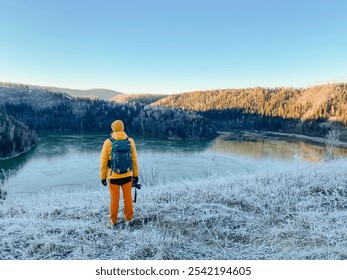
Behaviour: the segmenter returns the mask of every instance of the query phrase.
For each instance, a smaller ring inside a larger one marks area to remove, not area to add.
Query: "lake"
[[[138,154],[141,184],[148,185],[158,180],[170,180],[174,181],[182,179],[204,177],[214,174],[221,175],[232,174],[236,175],[252,173],[257,171],[266,170],[282,169],[303,161],[312,162],[320,161],[324,153],[324,146],[293,139],[255,137],[247,139],[231,139],[229,133],[222,133],[216,138],[211,140],[189,141],[172,141],[129,135],[135,139]],[[61,187],[76,187],[80,186],[95,187],[102,187],[99,178],[99,158],[103,142],[109,135],[105,133],[41,132],[39,141],[37,146],[27,153],[11,159],[0,161],[0,169],[10,170],[10,175],[5,184],[9,194],[18,193],[34,193],[42,190],[55,189]],[[340,149],[339,153],[343,157],[347,156],[346,150]]]

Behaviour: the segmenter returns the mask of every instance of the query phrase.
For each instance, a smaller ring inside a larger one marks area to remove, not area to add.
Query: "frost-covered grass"
[[[84,187],[65,189],[31,195],[10,195],[0,206],[0,259],[347,259],[347,160],[342,160],[320,164],[300,165],[292,169],[274,173],[266,173],[232,177],[211,177],[199,180],[160,184],[140,190],[137,204],[135,206],[136,215],[134,225],[130,227],[123,225],[116,230],[109,229],[105,226],[108,215],[109,194],[107,189],[101,186],[93,188]]]

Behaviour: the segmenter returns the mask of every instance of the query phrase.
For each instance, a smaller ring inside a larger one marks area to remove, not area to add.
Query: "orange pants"
[[[129,182],[121,186],[116,184],[109,184],[110,196],[110,218],[113,224],[117,224],[118,213],[120,194],[120,186],[122,189],[122,191],[124,203],[124,216],[126,221],[131,221],[133,217],[133,204],[131,191],[132,187],[132,181]]]

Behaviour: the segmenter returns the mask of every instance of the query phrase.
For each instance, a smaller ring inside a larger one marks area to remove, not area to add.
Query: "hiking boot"
[[[114,224],[113,224],[111,220],[108,220],[107,225],[106,223],[107,228],[111,229],[115,229],[117,224],[118,223]]]

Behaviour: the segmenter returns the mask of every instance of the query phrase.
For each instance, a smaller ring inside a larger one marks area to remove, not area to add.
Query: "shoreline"
[[[37,145],[36,144],[34,145],[33,145],[27,149],[19,153],[9,157],[4,158],[0,158],[0,162],[1,161],[9,160],[24,154],[28,152],[33,148]]]
[[[300,140],[302,141],[311,142],[325,146],[325,139],[320,137],[316,137],[298,134],[291,133],[277,132],[270,131],[248,130],[243,130],[240,129],[232,131],[228,130],[217,130],[218,135],[231,136],[230,140],[236,140],[240,141],[245,140],[251,140],[255,138],[276,139],[276,138]],[[347,143],[345,142],[339,141],[338,146],[336,147],[340,148],[347,149]]]

